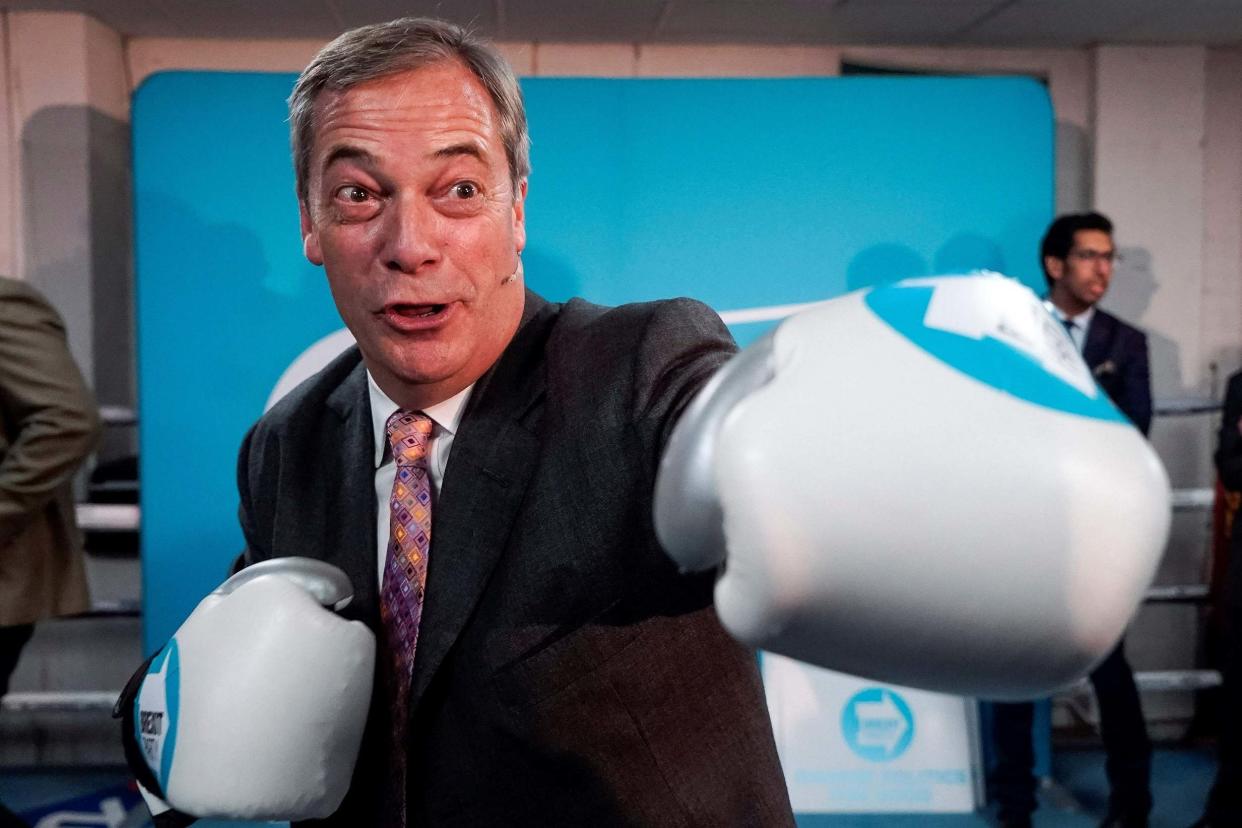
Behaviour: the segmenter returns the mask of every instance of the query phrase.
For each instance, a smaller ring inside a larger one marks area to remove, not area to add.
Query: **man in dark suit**
[[[1217,747],[1218,770],[1204,814],[1194,828],[1217,828],[1242,824],[1242,705],[1239,701],[1242,695],[1242,527],[1235,512],[1230,539],[1228,557],[1220,604],[1224,637],[1222,661],[1221,716]],[[1215,465],[1222,485],[1231,491],[1242,491],[1242,372],[1236,372],[1228,381],[1215,456]]]
[[[1047,303],[1050,311],[1063,323],[1097,381],[1117,407],[1145,436],[1150,426],[1152,411],[1147,340],[1143,332],[1097,307],[1109,287],[1116,255],[1111,221],[1099,213],[1061,215],[1049,226],[1041,245],[1041,261],[1049,289]],[[1089,675],[1097,697],[1110,791],[1109,811],[1101,826],[1145,826],[1152,802],[1149,788],[1151,751],[1136,685],[1121,642]],[[1036,806],[1032,735],[1033,703],[994,704],[994,727],[997,764],[991,779],[1002,825],[1030,826],[1030,815]]]
[[[717,316],[700,303],[677,301],[604,309],[578,301],[554,306],[524,288],[521,269],[529,145],[521,97],[511,70],[492,48],[440,20],[406,20],[350,31],[323,49],[303,73],[290,100],[304,251],[324,267],[337,307],[359,344],[275,406],[246,437],[238,464],[246,564],[282,555],[307,555],[333,562],[350,574],[356,598],[346,613],[376,630],[381,662],[362,752],[347,799],[327,825],[787,825],[793,822],[754,655],[725,635],[711,607],[711,577],[681,577],[657,545],[650,514],[653,485],[662,448],[682,408],[735,347]]]

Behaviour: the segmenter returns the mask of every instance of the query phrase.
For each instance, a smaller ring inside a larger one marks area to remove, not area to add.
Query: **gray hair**
[[[507,158],[510,177],[516,193],[517,183],[529,175],[529,136],[522,94],[512,69],[494,46],[453,23],[437,19],[409,17],[349,30],[322,48],[300,75],[289,99],[291,142],[299,200],[307,200],[315,101],[325,91],[343,91],[363,83],[448,60],[458,60],[475,75],[487,91],[499,116],[500,134]]]

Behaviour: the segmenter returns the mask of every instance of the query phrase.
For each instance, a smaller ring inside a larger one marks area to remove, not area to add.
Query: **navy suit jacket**
[[[1152,407],[1147,337],[1142,331],[1097,307],[1087,331],[1083,349],[1083,358],[1098,383],[1114,403],[1145,436],[1149,431],[1152,415]]]
[[[528,292],[522,326],[497,364],[477,383],[460,424],[433,517],[427,589],[413,674],[407,744],[409,825],[670,826],[793,825],[754,653],[736,643],[722,629],[711,605],[712,576],[681,577],[656,543],[651,515],[653,484],[662,447],[680,411],[736,347],[717,316],[702,304],[681,300],[605,309],[576,300],[555,306]],[[345,612],[379,630],[372,428],[364,366],[354,348],[277,404],[248,434],[239,459],[240,514],[250,562],[281,555],[309,555],[337,564],[351,576],[357,598]],[[385,776],[387,715],[378,684],[361,756],[347,800],[326,826],[374,826]]]

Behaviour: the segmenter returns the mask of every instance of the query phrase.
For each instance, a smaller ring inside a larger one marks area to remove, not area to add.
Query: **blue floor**
[[[1032,818],[1035,828],[1095,828],[1106,813],[1108,790],[1104,771],[1102,750],[1058,750],[1053,757],[1053,776],[1039,793],[1040,806]],[[1153,759],[1152,791],[1155,802],[1149,828],[1186,828],[1200,817],[1215,771],[1215,757],[1210,749],[1166,749],[1156,749]],[[808,815],[797,818],[800,828],[874,828],[882,826],[897,828],[980,828],[996,824],[989,810],[967,815]]]
[[[131,811],[136,801],[123,771],[116,769],[87,769],[74,771],[0,772],[0,801],[32,823],[54,808],[101,815],[97,822],[72,822],[76,825],[118,825],[104,819],[105,809]],[[1036,828],[1089,828],[1096,825],[1106,810],[1107,792],[1102,753],[1097,750],[1059,750],[1053,757],[1053,781],[1040,792],[1041,806],[1033,818]],[[1153,793],[1156,805],[1151,816],[1151,828],[1186,828],[1199,817],[1216,768],[1210,749],[1157,749],[1153,764]],[[805,815],[798,818],[800,828],[873,828],[877,826],[947,828],[980,828],[994,824],[988,813],[962,815]],[[214,822],[198,822],[204,828],[226,825]],[[139,828],[141,822],[126,822],[126,828]],[[109,805],[100,806],[102,800],[113,800]]]

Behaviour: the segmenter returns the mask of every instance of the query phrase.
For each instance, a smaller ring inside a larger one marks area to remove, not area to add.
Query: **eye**
[[[370,193],[363,188],[355,185],[347,185],[338,189],[336,193],[336,197],[353,204],[364,204],[371,198]]]
[[[475,181],[467,179],[456,181],[443,189],[434,198],[437,208],[446,216],[461,218],[467,218],[477,215],[486,209],[489,199],[481,185]]]
[[[350,222],[368,220],[378,213],[381,206],[380,197],[365,187],[353,184],[344,184],[332,191],[332,199],[331,206],[339,220]]]

